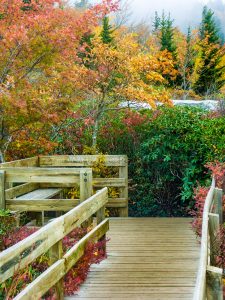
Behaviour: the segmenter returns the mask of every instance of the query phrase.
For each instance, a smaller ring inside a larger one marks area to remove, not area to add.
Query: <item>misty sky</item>
[[[201,20],[202,8],[205,4],[207,4],[218,11],[220,15],[220,19],[225,20],[225,0],[126,0],[130,2],[130,9],[132,12],[132,21],[138,22],[145,21],[151,24],[154,17],[154,12],[158,11],[159,13],[163,11],[171,13],[171,17],[175,20],[175,25],[180,26],[184,31],[189,25],[193,27],[199,24],[200,20]],[[92,3],[101,1],[99,0],[90,0]]]
[[[166,12],[170,12],[173,19],[175,19],[175,24],[183,27],[187,27],[189,25],[195,25],[199,22],[201,18],[202,8],[205,4],[211,4],[208,2],[221,3],[221,2],[225,3],[225,0],[218,1],[218,0],[213,1],[201,0],[131,0],[131,5],[133,14],[133,18],[137,21],[142,19],[144,20],[148,20],[150,15],[152,19],[155,11],[162,12],[163,9]],[[225,19],[225,14],[224,17]]]

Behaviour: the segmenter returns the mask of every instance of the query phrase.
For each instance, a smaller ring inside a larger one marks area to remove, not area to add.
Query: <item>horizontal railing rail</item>
[[[44,210],[49,211],[65,211],[69,210],[92,195],[92,168],[59,168],[19,167],[6,167],[0,169],[0,208],[4,209],[5,208],[16,211],[40,211]],[[20,196],[42,188],[57,188],[74,187],[78,183],[80,190],[80,199],[74,199],[73,203],[68,201],[68,199],[58,199],[58,201],[54,200],[38,198],[39,199],[29,199],[29,197],[25,199],[16,199]],[[20,185],[8,188],[6,187],[15,183]]]
[[[23,269],[40,256],[50,250],[50,256],[52,265],[24,289],[15,299],[38,299],[48,291],[51,287],[56,285],[57,299],[63,299],[63,291],[62,278],[84,254],[86,244],[90,241],[95,241],[103,238],[109,227],[108,219],[105,220],[104,208],[108,200],[108,193],[107,188],[104,188],[72,210],[62,216],[57,218],[25,239],[0,253],[0,283],[2,283],[12,276],[13,276],[15,272]],[[78,227],[93,216],[93,214],[96,214],[97,220],[97,225],[69,250],[66,254],[62,255],[62,239],[73,230]]]
[[[93,175],[93,187],[97,189],[104,187],[113,187],[118,189],[118,196],[115,198],[109,197],[109,200],[107,204],[107,208],[114,208],[118,209],[119,215],[121,217],[128,217],[128,159],[126,155],[56,155],[54,156],[42,156],[19,160],[0,164],[0,169],[6,168],[10,168],[27,167],[27,168],[38,167],[45,169],[54,168],[68,168],[74,167],[93,168],[100,160],[102,164],[106,167],[110,167],[114,168],[118,170],[118,174],[117,178],[96,178]],[[59,187],[60,183],[54,183],[47,186],[49,187]],[[64,187],[71,187],[71,184],[67,182],[64,182]],[[41,182],[41,187],[45,188],[46,184]]]
[[[215,181],[213,178],[212,184],[208,193],[205,201],[202,219],[202,230],[201,241],[200,258],[196,284],[194,294],[194,300],[223,300],[222,281],[222,269],[213,266],[213,250],[215,239],[218,234],[220,226],[222,223],[221,214],[222,216],[222,190],[215,187]]]

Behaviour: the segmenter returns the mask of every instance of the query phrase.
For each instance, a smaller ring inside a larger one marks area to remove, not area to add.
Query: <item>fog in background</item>
[[[215,11],[215,15],[217,18],[218,23],[225,34],[225,0],[160,0],[121,0],[121,2],[126,2],[128,3],[129,17],[129,23],[138,23],[145,22],[151,26],[154,18],[155,11],[161,14],[163,10],[167,13],[171,13],[171,17],[174,21],[175,26],[179,26],[186,33],[188,26],[195,27],[200,23],[202,13],[202,9],[204,5],[206,5]],[[97,2],[102,2],[99,0],[89,0],[89,3],[93,4]],[[75,0],[70,0],[71,4],[77,1]],[[77,0],[78,3],[82,0]]]
[[[216,16],[224,30],[225,24],[225,0],[213,0],[209,1],[199,0],[130,0],[130,9],[132,12],[132,18],[135,22],[139,22],[142,20],[151,24],[154,18],[154,12],[157,11],[160,15],[164,9],[165,13],[170,13],[175,25],[180,27],[184,31],[186,31],[189,25],[195,27],[199,24],[201,20],[202,10],[203,6],[206,5],[214,10]]]

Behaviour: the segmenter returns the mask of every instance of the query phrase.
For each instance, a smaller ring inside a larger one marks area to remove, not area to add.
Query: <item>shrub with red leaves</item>
[[[217,257],[216,258],[216,262],[217,266],[223,269],[225,269],[225,225],[221,227],[220,232],[219,232],[217,237],[219,252]]]
[[[87,247],[86,248],[85,253],[83,256],[76,265],[76,266],[71,269],[66,275],[64,279],[64,290],[66,295],[72,295],[76,293],[79,289],[80,285],[86,280],[91,265],[100,263],[106,256],[106,254],[104,250],[106,242],[105,240],[95,243],[88,243]]]
[[[193,229],[197,235],[197,236],[201,236],[202,230],[202,219],[205,201],[207,195],[209,191],[209,188],[207,187],[198,186],[194,191],[195,197],[194,195],[195,203],[195,209],[190,211],[190,213],[193,217],[192,226]]]
[[[22,240],[26,238],[38,230],[40,228],[35,227],[31,227],[23,226],[24,227],[16,228],[9,234],[3,236],[2,239],[3,244],[5,249],[10,247]]]
[[[217,161],[213,163],[209,163],[205,166],[212,172],[212,174],[214,177],[216,182],[216,186],[221,189],[223,189],[225,185],[225,163],[221,163]]]
[[[192,223],[192,227],[198,236],[201,236],[202,226],[202,217],[204,208],[205,200],[209,190],[209,187],[199,186],[195,191],[195,209],[190,212],[194,219]],[[225,229],[224,224],[219,231],[217,236],[214,242],[216,250],[215,257],[216,266],[225,269]],[[225,163],[213,162],[215,163],[210,163],[205,166],[211,171],[213,176],[215,179],[217,187],[225,190]],[[225,213],[225,196],[223,196],[223,213]]]
[[[64,279],[64,291],[66,295],[73,295],[78,291],[79,287],[85,280],[88,274],[91,264],[100,263],[106,256],[105,248],[106,242],[105,240],[94,243],[87,243],[84,255],[81,258],[77,263],[66,275]],[[15,271],[14,276],[7,280],[4,284],[0,285],[0,299],[12,299],[31,282],[49,267],[48,255],[44,254],[25,269],[20,271]],[[15,229],[7,235],[2,237],[4,249],[7,249],[37,231],[40,228],[34,227],[29,227],[23,226],[23,227]],[[87,228],[78,228],[74,230],[63,239],[63,252],[65,253],[78,242],[81,238],[87,234],[88,230]],[[47,300],[52,300],[56,299],[54,289],[52,287],[44,297]]]

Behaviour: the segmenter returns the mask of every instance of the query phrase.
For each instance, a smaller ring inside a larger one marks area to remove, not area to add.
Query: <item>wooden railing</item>
[[[127,156],[123,155],[104,155],[104,165],[107,167],[119,168],[118,169],[119,178],[96,178],[93,175],[93,187],[99,188],[106,187],[117,187],[120,193],[119,198],[109,198],[109,203],[108,201],[107,207],[113,207],[118,209],[120,217],[128,217],[128,161]],[[40,156],[38,164],[41,167],[87,167],[91,168],[95,165],[99,158],[103,157],[99,155],[62,155],[60,156]]]
[[[215,254],[214,250],[216,240],[220,226],[223,222],[222,217],[223,219],[222,201],[223,191],[215,187],[215,181],[214,178],[211,187],[206,198],[204,207],[202,223],[202,228],[200,260],[199,267],[195,289],[194,296],[194,300],[223,300],[222,276],[223,270],[219,268],[215,267]]]
[[[117,178],[99,178],[93,177],[93,188],[111,187],[115,187],[119,189],[119,198],[109,198],[107,205],[108,208],[117,208],[119,212],[120,217],[128,217],[128,161],[127,156],[123,155],[104,155],[104,166],[109,167],[117,168],[119,174]],[[0,164],[0,168],[5,168],[30,167],[28,168],[35,167],[48,168],[57,167],[64,168],[69,167],[92,168],[96,163],[102,156],[98,155],[61,155],[57,156],[42,156],[25,159],[6,163]]]
[[[103,188],[94,195],[64,215],[56,219],[40,229],[32,235],[4,251],[0,253],[0,283],[2,283],[12,276],[13,276],[15,272],[23,269],[41,255],[49,251],[52,265],[23,290],[23,291],[14,298],[18,300],[21,299],[25,300],[36,299],[40,299],[51,287],[55,286],[57,293],[57,299],[63,299],[63,291],[62,278],[74,265],[81,257],[84,253],[85,247],[88,241],[96,241],[103,238],[109,227],[108,219],[105,220],[104,208],[108,200],[108,195],[107,188]],[[62,254],[62,239],[72,231],[94,215],[92,214],[96,214],[97,221],[97,225],[68,251],[65,255]]]
[[[2,167],[0,170],[0,208],[4,209],[4,208],[16,211],[68,211],[92,195],[92,169],[88,168],[59,168],[19,167]],[[67,187],[74,187],[77,183],[80,188],[80,199],[42,199],[42,198],[33,200],[31,199],[22,200],[15,198],[20,196],[39,189],[43,187],[58,187],[62,188]],[[15,187],[5,188],[8,186],[12,186],[12,184],[18,184],[20,183],[25,183]]]

